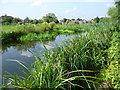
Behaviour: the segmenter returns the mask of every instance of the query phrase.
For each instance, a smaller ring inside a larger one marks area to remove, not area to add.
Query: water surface
[[[46,51],[45,46],[47,49],[51,49],[56,47],[56,44],[60,45],[61,43],[65,41],[72,40],[73,36],[74,37],[78,35],[60,35],[56,36],[55,40],[51,41],[46,41],[42,43],[38,41],[25,43],[23,44],[18,44],[10,45],[6,46],[8,45],[3,46],[2,53],[2,69],[3,73],[1,74],[5,75],[8,74],[4,71],[7,71],[11,73],[12,74],[14,74],[15,71],[18,75],[21,75],[21,73],[19,69],[20,68],[24,69],[27,72],[20,64],[15,61],[16,60],[20,61],[21,62],[27,63],[29,65],[34,62],[35,58],[34,59],[34,55],[38,56],[42,56],[45,51]],[[43,45],[44,43],[44,47]]]

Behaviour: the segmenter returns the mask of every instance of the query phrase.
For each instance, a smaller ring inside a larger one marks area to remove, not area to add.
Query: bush
[[[49,25],[50,30],[52,30],[56,28],[56,26],[55,22],[50,22]]]
[[[49,30],[49,23],[45,22],[43,22],[40,26],[40,30],[42,31],[46,31]]]

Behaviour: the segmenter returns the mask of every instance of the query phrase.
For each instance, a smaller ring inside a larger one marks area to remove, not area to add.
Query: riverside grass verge
[[[41,41],[46,40],[50,40],[56,36],[60,34],[72,34],[76,33],[85,32],[91,31],[99,28],[101,31],[104,27],[104,29],[107,28],[105,29],[109,28],[106,26],[110,26],[107,24],[102,24],[102,22],[99,26],[99,23],[97,26],[97,24],[81,25],[68,25],[70,24],[66,25],[57,25],[53,23],[52,24],[50,23],[46,23],[46,22],[42,24],[33,24],[17,25],[3,25],[2,28],[2,34],[0,39],[2,40],[2,44],[7,44],[11,42],[11,43],[16,42],[16,43],[25,42],[41,40]]]
[[[43,88],[60,89],[58,88],[64,89],[68,89],[66,90],[73,89],[81,89],[79,88],[85,89],[89,89],[93,90],[97,88],[96,85],[97,83],[98,85],[98,81],[102,81],[103,80],[96,77],[95,76],[96,74],[100,72],[101,68],[102,68],[106,65],[105,60],[103,57],[107,57],[107,56],[106,52],[103,51],[107,50],[110,46],[110,42],[112,34],[112,33],[109,29],[105,29],[99,30],[100,28],[99,28],[95,30],[91,31],[87,34],[82,36],[79,36],[75,38],[71,41],[67,41],[61,46],[57,48],[49,50],[47,50],[43,57],[39,57],[35,56],[36,60],[35,61],[31,66],[31,68],[28,68],[22,64],[28,71],[30,73],[27,73],[22,70],[24,77],[17,75],[16,73],[13,75],[3,76],[6,78],[11,81],[10,82],[9,85],[18,88],[28,89],[31,88]],[[21,64],[20,60],[18,63]]]
[[[40,24],[36,25],[30,24],[26,24],[24,25],[13,25],[9,26],[11,25],[6,26],[8,25],[3,25],[2,28],[3,29],[2,32],[1,39],[3,44],[6,44],[12,42],[10,43],[17,42],[21,42],[32,41],[39,40],[37,41],[42,40],[42,41],[45,40],[50,40],[56,36],[60,34],[73,34],[77,32],[81,32],[80,31],[68,30],[69,29],[62,30],[64,29],[56,28],[58,27],[54,25],[54,28],[52,24],[52,26],[46,26],[45,24],[45,27],[43,23],[42,25]]]

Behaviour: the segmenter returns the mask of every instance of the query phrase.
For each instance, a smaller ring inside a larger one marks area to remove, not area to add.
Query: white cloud
[[[68,9],[64,12],[69,13],[76,11],[78,9],[75,7],[71,9]]]
[[[108,3],[107,2],[106,7],[110,8],[108,7],[113,7],[114,5],[110,3]]]
[[[72,11],[78,10],[77,9],[77,8],[73,8]]]
[[[70,13],[70,10],[68,9],[64,12],[69,13]]]
[[[21,55],[23,56],[32,57],[34,55],[28,51],[21,51]]]
[[[41,0],[37,1],[36,1],[31,4],[33,6],[38,6],[43,4],[43,1]]]

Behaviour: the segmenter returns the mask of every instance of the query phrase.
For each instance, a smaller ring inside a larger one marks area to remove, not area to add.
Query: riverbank
[[[6,25],[2,26],[2,30],[3,28],[1,38],[3,44],[6,44],[12,42],[10,43],[17,42],[15,43],[19,42],[17,43],[22,42],[37,41],[47,41],[52,39],[56,36],[62,34],[73,34],[83,32],[79,30],[77,32],[76,29],[77,28],[82,26],[76,25],[73,29],[69,29],[70,26],[55,25],[48,29],[48,26],[40,25],[27,24],[25,25],[8,25],[8,26]]]
[[[76,24],[70,25],[69,24],[65,25],[61,25],[53,23],[52,24],[50,23],[44,23],[42,24],[33,24],[17,25],[3,25],[2,28],[2,33],[1,38],[2,44],[15,43],[13,42],[18,43],[24,42],[35,41],[47,41],[52,39],[56,36],[62,34],[72,34],[84,32],[88,32],[97,29],[95,28],[99,28],[101,31],[102,26],[101,28],[102,24],[104,26],[104,25],[102,22],[101,25],[97,24],[99,25],[95,24],[87,24],[89,25],[85,24],[80,25]],[[104,27],[107,28],[106,27],[109,25],[105,24],[108,25]]]

